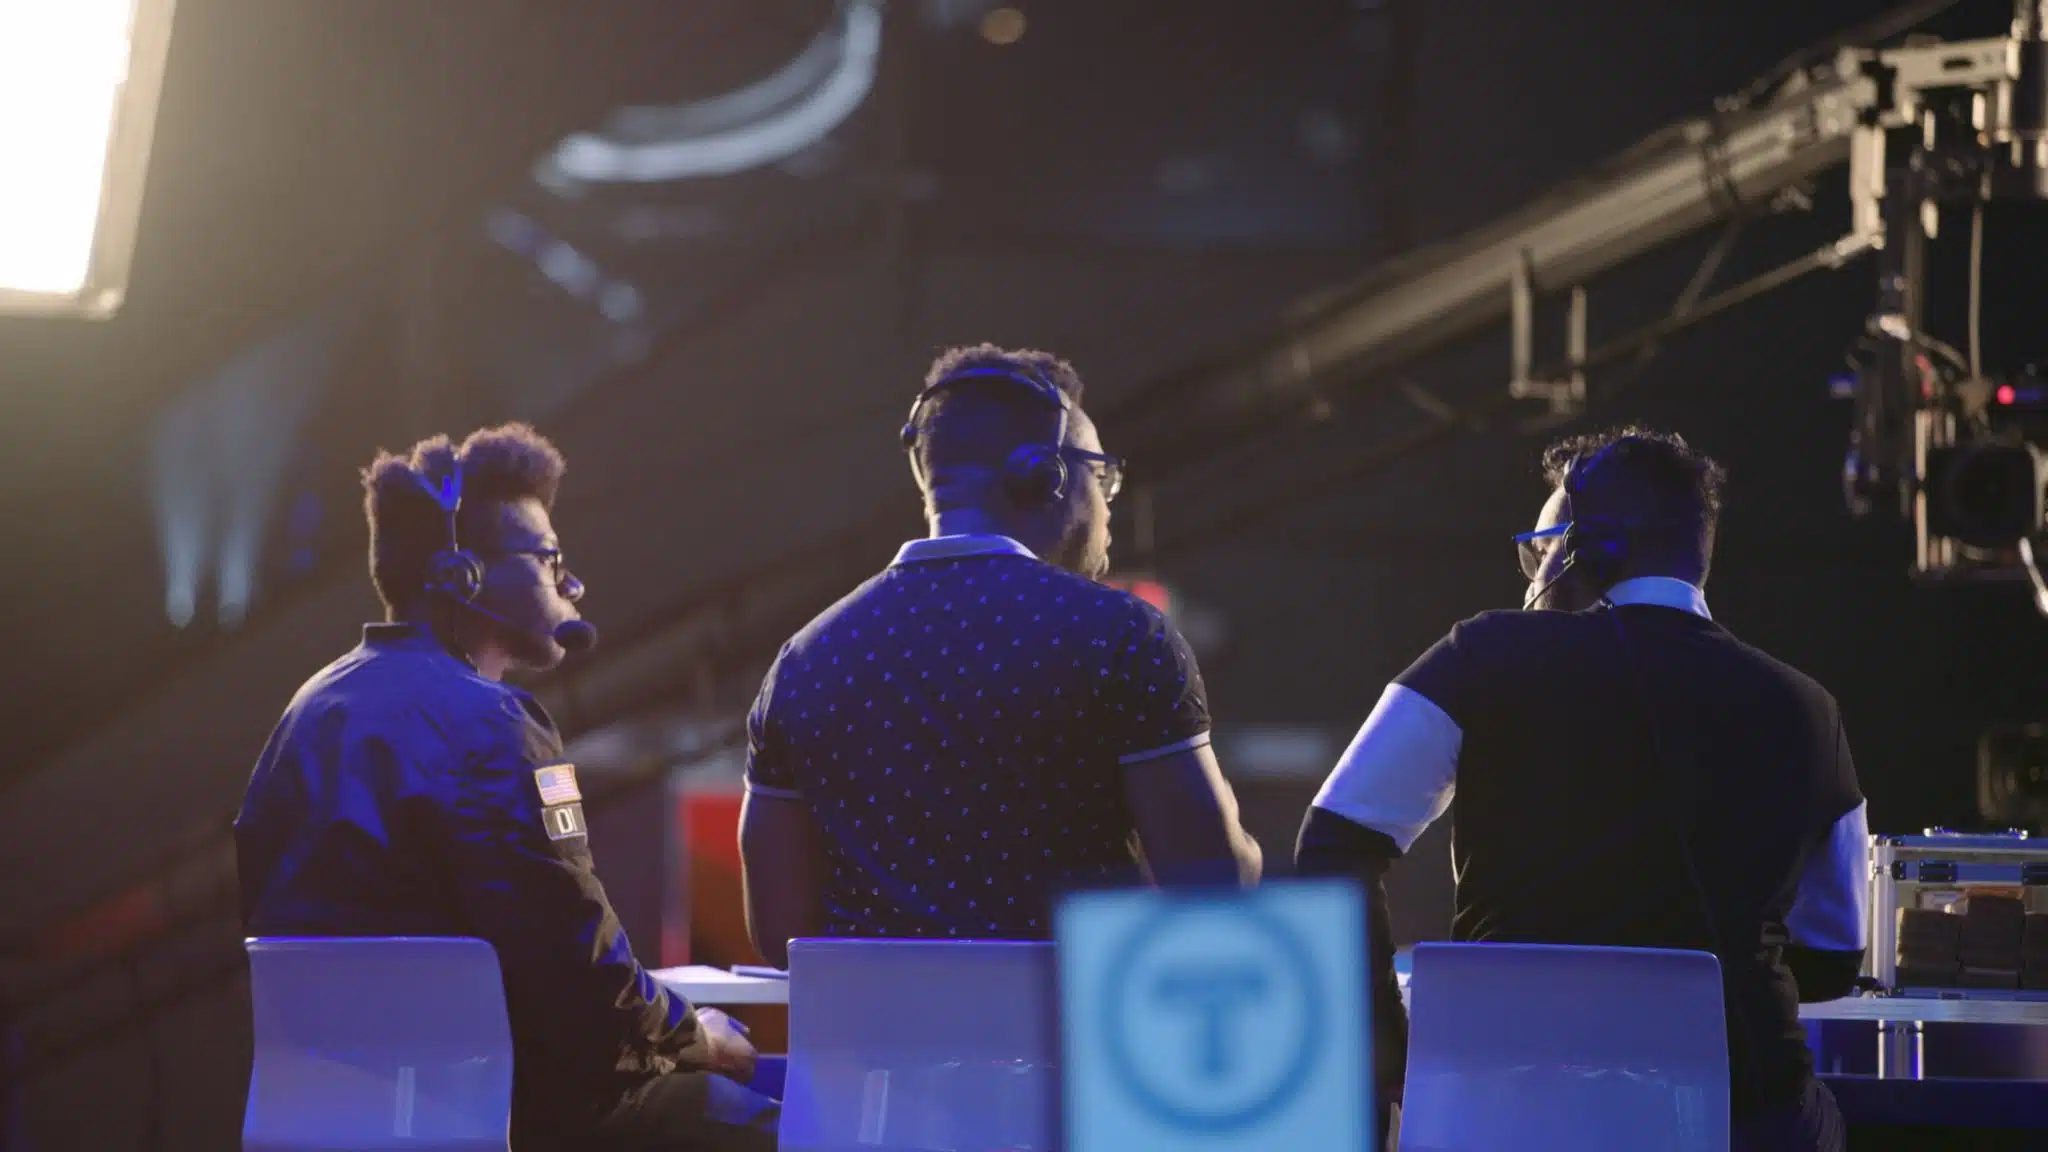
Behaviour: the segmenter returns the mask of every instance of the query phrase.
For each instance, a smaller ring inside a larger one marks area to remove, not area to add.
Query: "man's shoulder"
[[[1594,648],[1593,629],[1606,627],[1588,613],[1502,609],[1481,612],[1455,623],[1444,636],[1397,677],[1395,682],[1425,695],[1454,714],[1492,690],[1487,685],[1528,683],[1531,676],[1547,678],[1561,667],[1578,665]]]
[[[777,654],[777,664],[793,651],[813,646],[837,630],[859,631],[863,625],[880,625],[885,632],[888,625],[882,619],[896,612],[896,606],[884,586],[890,571],[886,569],[864,581],[822,610],[794,633]]]
[[[1514,609],[1494,609],[1471,615],[1453,625],[1446,638],[1452,643],[1465,648],[1486,647],[1502,644],[1519,647],[1534,642],[1562,642],[1584,630],[1587,617],[1583,614],[1553,611],[1533,611]]]
[[[1529,643],[1535,633],[1547,630],[1552,626],[1532,620],[1538,613],[1504,611],[1487,611],[1461,619],[1396,677],[1394,683],[1408,690],[1421,693],[1439,707],[1456,715],[1469,701],[1475,684],[1489,676],[1494,664],[1503,657],[1524,657],[1550,645]]]
[[[1121,587],[1088,578],[1049,564],[1039,564],[1044,571],[1039,574],[1042,585],[1056,602],[1074,604],[1077,610],[1100,613],[1106,619],[1148,630],[1172,627],[1166,614],[1150,602]]]
[[[1787,695],[1795,698],[1811,709],[1832,716],[1838,715],[1839,706],[1831,692],[1814,677],[1785,659],[1729,634],[1728,639],[1731,646],[1755,672],[1781,686]]]
[[[312,721],[341,726],[359,738],[422,734],[461,738],[480,728],[485,732],[504,727],[527,714],[520,690],[485,679],[460,661],[443,654],[408,648],[363,647],[352,650],[317,672],[300,687],[285,710],[284,723]]]
[[[360,691],[387,691],[395,689],[427,693],[430,699],[476,702],[492,702],[518,694],[514,688],[485,678],[463,661],[436,649],[414,646],[373,647],[365,645],[349,652],[323,669],[308,681],[308,686],[325,685]]]
[[[1159,627],[1166,618],[1152,605],[1122,589],[1087,578],[1033,557],[993,554],[892,566],[869,578],[812,619],[784,648],[783,654],[839,639],[875,641],[932,612],[956,613],[969,606],[991,608],[991,619],[1021,608],[1046,617],[1045,624],[1100,620],[1144,628]],[[1051,618],[1054,613],[1064,614],[1065,620]]]

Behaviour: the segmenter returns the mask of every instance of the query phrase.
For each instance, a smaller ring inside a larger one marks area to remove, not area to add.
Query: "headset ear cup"
[[[1604,558],[1592,539],[1592,533],[1581,525],[1576,524],[1567,531],[1561,545],[1569,565],[1569,571],[1574,573],[1584,582],[1597,588],[1604,587]]]
[[[1013,500],[1025,507],[1054,503],[1065,495],[1067,476],[1066,462],[1058,453],[1043,446],[1020,447],[1004,462],[1003,481],[1006,490]]]
[[[435,554],[429,563],[428,582],[430,589],[464,603],[472,602],[480,595],[483,579],[482,568],[471,555],[462,551],[443,551]]]
[[[1616,582],[1625,564],[1625,541],[1620,533],[1607,526],[1593,522],[1580,522],[1567,530],[1562,546],[1577,570],[1581,571],[1599,587],[1603,589]]]
[[[1044,462],[1041,466],[1046,475],[1044,483],[1045,494],[1043,498],[1048,504],[1065,499],[1069,477],[1069,471],[1065,459],[1055,450],[1043,451]]]

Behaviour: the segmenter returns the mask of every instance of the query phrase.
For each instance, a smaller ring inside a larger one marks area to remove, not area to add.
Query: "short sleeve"
[[[766,674],[748,716],[747,729],[747,752],[743,784],[749,793],[781,799],[802,799],[802,793],[789,761],[786,744],[779,736],[778,719],[774,712],[777,678],[786,654],[786,648]]]
[[[1137,615],[1120,661],[1113,662],[1112,673],[1120,682],[1112,686],[1115,730],[1112,743],[1121,764],[1133,764],[1200,747],[1209,742],[1211,725],[1205,687],[1191,646],[1165,615],[1151,605],[1132,598]]]
[[[1463,733],[1446,712],[1420,694],[1397,683],[1389,685],[1311,805],[1390,838],[1401,853],[1408,852],[1427,828],[1447,811],[1454,797]]]
[[[1836,706],[1833,739],[1833,773],[1823,818],[1835,817],[1812,846],[1801,873],[1786,924],[1793,943],[1809,948],[1845,952],[1861,951],[1869,946],[1869,885],[1871,858],[1867,803],[1860,790],[1843,722]]]
[[[1861,802],[1838,820],[1808,855],[1798,882],[1795,900],[1785,921],[1792,942],[1807,948],[1859,953],[1869,946],[1869,882],[1871,861],[1866,804]]]

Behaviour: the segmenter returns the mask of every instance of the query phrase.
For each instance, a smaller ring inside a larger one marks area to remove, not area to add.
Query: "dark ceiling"
[[[161,427],[207,395],[217,425],[205,450],[215,485],[261,474],[266,520],[321,519],[317,552],[263,560],[279,570],[357,561],[349,473],[378,438],[421,431],[466,410],[413,392],[475,386],[459,377],[498,374],[500,389],[556,388],[564,376],[595,377],[622,337],[611,327],[537,298],[531,237],[563,237],[630,277],[665,323],[776,269],[783,250],[840,225],[890,227],[889,213],[915,200],[918,222],[895,241],[909,247],[1314,245],[1371,256],[1378,222],[1357,158],[1369,152],[1387,70],[1369,63],[1388,43],[1377,6],[1326,0],[1249,7],[1231,1],[1027,4],[1031,31],[1015,50],[993,48],[975,33],[981,0],[888,4],[889,44],[873,97],[833,143],[774,173],[703,182],[677,202],[657,190],[560,196],[534,183],[534,162],[568,133],[596,128],[621,106],[712,97],[759,80],[795,58],[842,9],[831,0],[434,0],[180,0],[130,289],[124,310],[108,324],[0,320],[0,533],[14,558],[10,675],[0,718],[18,737],[0,779],[21,771],[204,648],[234,640],[206,611],[184,629],[167,622]],[[237,393],[326,356],[339,374],[311,418],[321,432],[273,443],[259,405]],[[641,234],[708,221],[720,235],[692,249]],[[350,407],[413,407],[410,421],[347,422]],[[504,248],[529,261],[514,278]],[[422,342],[445,353],[419,364]]]
[[[598,129],[624,105],[669,105],[731,93],[781,70],[856,0],[180,0],[127,306],[108,324],[0,320],[0,534],[14,563],[4,622],[12,648],[0,719],[16,737],[0,781],[24,772],[206,648],[235,642],[234,624],[204,606],[186,628],[167,620],[163,428],[197,409],[213,424],[178,466],[215,487],[261,487],[258,614],[313,574],[360,564],[352,472],[372,447],[511,413],[552,411],[738,295],[784,274],[815,247],[879,234],[898,257],[883,291],[915,294],[919,253],[999,257],[1050,251],[1308,251],[1337,268],[1363,268],[1391,248],[1468,228],[1755,75],[1787,52],[1868,15],[1876,6],[1841,0],[1789,9],[1761,0],[1655,8],[1620,0],[1577,0],[1566,14],[1501,0],[1115,0],[1034,0],[1023,40],[998,48],[976,33],[990,0],[892,0],[874,93],[823,143],[768,169],[668,186],[564,191],[535,181],[535,163],[568,133]],[[567,272],[540,273],[552,245],[633,286],[647,314],[636,327],[566,302]],[[330,378],[287,436],[267,431],[274,380],[321,365]],[[1199,357],[1209,341],[1192,331],[1176,355]]]
[[[18,562],[8,630],[15,658],[0,716],[34,750],[118,700],[124,686],[211,639],[201,630],[175,632],[162,616],[163,568],[140,471],[145,425],[168,396],[218,367],[234,350],[351,283],[375,275],[435,230],[475,218],[486,196],[515,184],[548,145],[626,101],[717,93],[769,69],[802,48],[831,9],[830,0],[718,0],[575,3],[367,0],[180,0],[160,109],[131,290],[122,312],[109,324],[0,320],[0,530]]]

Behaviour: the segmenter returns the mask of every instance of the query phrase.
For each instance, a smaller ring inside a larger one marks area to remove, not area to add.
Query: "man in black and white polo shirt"
[[[1519,537],[1531,611],[1486,613],[1461,623],[1390,685],[1313,803],[1301,833],[1297,864],[1305,874],[1361,876],[1374,906],[1373,979],[1383,1093],[1399,1097],[1407,1020],[1395,992],[1381,874],[1437,818],[1454,811],[1455,939],[1698,949],[1716,953],[1724,970],[1736,1148],[1808,1152],[1842,1147],[1842,1119],[1828,1090],[1814,1079],[1796,1005],[1848,994],[1858,973],[1866,940],[1867,821],[1839,711],[1830,694],[1803,674],[1738,640],[1710,617],[1703,592],[1720,502],[1721,468],[1674,436],[1633,429],[1554,445],[1543,462],[1553,489],[1534,531]]]
[[[1097,581],[1107,572],[1109,505],[1121,484],[1122,462],[1103,453],[1072,367],[1050,355],[984,346],[949,351],[934,363],[902,434],[933,533],[903,546],[893,562],[790,639],[766,677],[750,719],[741,844],[750,932],[765,958],[782,964],[789,938],[819,936],[1049,938],[1051,902],[1061,891],[1154,878],[1163,883],[1255,881],[1262,863],[1209,746],[1210,717],[1201,678],[1187,643],[1158,609]]]

